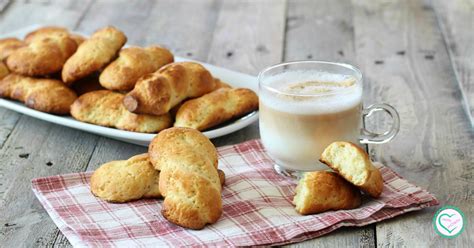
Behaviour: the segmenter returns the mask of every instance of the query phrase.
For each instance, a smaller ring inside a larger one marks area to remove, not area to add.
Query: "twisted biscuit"
[[[241,116],[258,108],[258,96],[251,90],[243,88],[221,88],[217,90],[195,99],[187,101],[181,106],[176,114],[174,126],[177,127],[187,127],[199,130],[204,130],[222,123],[228,120]]]
[[[17,100],[24,102],[26,106],[40,111],[57,114],[68,114],[72,103],[76,100],[77,96],[72,90],[68,88],[59,80],[47,79],[40,79],[22,76],[15,74],[11,74],[0,80],[0,96]]]
[[[157,198],[161,197],[158,185],[159,185],[159,171],[155,170],[148,158],[148,154],[145,153],[131,157],[127,160],[113,161],[106,163],[99,167],[93,174],[90,180],[91,192],[96,196],[104,200],[111,202],[126,202],[143,198]]]
[[[0,61],[2,61],[6,59],[10,54],[19,48],[20,48],[26,45],[24,42],[16,38],[3,38],[5,39],[0,39]]]
[[[47,37],[61,35],[67,35],[70,33],[69,32],[66,28],[57,26],[46,26],[37,29],[31,32],[26,35],[24,41],[27,43],[31,43],[34,39]]]
[[[0,60],[0,80],[7,76],[9,73],[9,71],[6,65]]]
[[[199,64],[194,62],[180,62],[167,65],[156,72],[145,76],[138,80],[133,90],[127,94],[124,100],[124,104],[127,109],[132,112],[159,115],[167,112],[186,98],[192,98],[201,96],[211,91],[215,88],[215,82],[209,71]]]
[[[152,141],[149,147],[149,153],[150,159],[155,168],[160,170],[160,191],[165,198],[162,210],[162,215],[171,222],[184,227],[194,229],[201,229],[208,223],[214,223],[218,220],[222,213],[221,186],[217,169],[217,152],[210,140],[197,130],[185,128],[170,128],[159,133]]]
[[[101,74],[99,79],[102,86],[111,90],[128,91],[132,90],[135,84],[140,77],[153,72],[165,65],[173,62],[174,58],[170,51],[165,48],[158,46],[151,46],[146,48],[136,47],[125,48],[121,50],[117,59],[107,66]]]
[[[77,47],[76,43],[66,34],[58,33],[57,35],[53,35],[46,37],[39,37],[34,39],[26,46],[17,49],[10,54],[7,59],[7,65],[10,71],[23,75],[32,76],[44,76],[61,71],[62,68],[67,59],[76,51]]]
[[[114,92],[107,90],[97,90],[82,95],[71,105],[71,115],[77,120],[99,125],[113,127],[124,130],[137,132],[154,133],[171,126],[171,117],[167,114],[156,116],[140,114],[141,115],[134,114],[128,111],[123,107],[122,103],[124,95],[120,93]]]
[[[233,88],[230,85],[224,82],[218,78],[214,78],[215,86],[214,91],[219,89],[222,88]]]
[[[96,71],[100,70],[114,59],[120,49],[125,43],[127,39],[123,32],[113,27],[107,27],[96,31],[90,38],[82,43],[78,48],[76,53],[67,60],[62,71],[62,78],[65,83],[69,85],[73,82],[77,80],[85,77]]]
[[[160,172],[154,168],[150,162],[148,154],[146,153],[131,157],[127,160],[113,161],[101,165],[92,175],[90,181],[91,192],[96,196],[104,200],[111,202],[127,202],[144,198],[160,198],[161,194],[159,188],[159,176]],[[221,184],[224,184],[225,176],[223,172],[219,170],[219,176]]]
[[[74,40],[77,45],[79,45],[86,39],[80,35],[76,34],[71,34],[66,28],[57,26],[47,26],[38,29],[29,33],[25,36],[25,42],[27,43],[31,43],[34,39],[43,38],[60,35],[65,35],[69,36],[72,40]]]

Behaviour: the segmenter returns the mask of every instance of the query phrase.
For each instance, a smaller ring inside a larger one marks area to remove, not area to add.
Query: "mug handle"
[[[382,103],[380,104],[375,104],[368,106],[370,107],[362,109],[362,118],[365,122],[365,118],[370,116],[374,113],[380,111],[384,111],[392,117],[393,121],[392,127],[387,131],[383,133],[379,134],[380,133],[374,133],[366,130],[364,126],[361,130],[360,143],[365,144],[381,144],[386,143],[392,140],[396,136],[399,131],[400,126],[400,122],[399,115],[395,108],[387,104]]]

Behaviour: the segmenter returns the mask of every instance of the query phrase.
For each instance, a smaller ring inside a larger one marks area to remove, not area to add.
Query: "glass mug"
[[[375,104],[362,109],[363,89],[362,85],[363,79],[360,70],[349,64],[315,61],[297,61],[270,66],[258,74],[259,88],[259,118],[260,134],[263,145],[269,155],[275,162],[274,168],[280,174],[296,178],[302,172],[307,171],[324,170],[329,167],[319,162],[320,155],[329,144],[335,141],[348,141],[358,144],[374,143],[378,144],[387,142],[394,138],[399,129],[399,115],[393,107],[387,104]],[[380,134],[370,132],[363,127],[362,123],[365,118],[378,111],[384,111],[392,117],[393,121],[392,127],[384,133]]]

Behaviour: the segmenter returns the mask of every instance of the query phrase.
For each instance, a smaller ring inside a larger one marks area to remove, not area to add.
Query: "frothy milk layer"
[[[274,109],[281,111],[298,114],[320,114],[341,112],[360,104],[362,97],[362,87],[361,83],[356,81],[356,77],[345,75],[318,71],[307,70],[303,71],[292,71],[279,74],[267,79],[264,85],[270,85],[273,90],[269,89],[261,90],[259,97],[263,104]]]

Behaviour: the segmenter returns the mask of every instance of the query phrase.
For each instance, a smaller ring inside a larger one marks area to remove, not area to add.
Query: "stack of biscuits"
[[[298,213],[305,215],[319,213],[330,210],[352,209],[360,206],[361,202],[361,190],[372,197],[377,198],[382,194],[383,188],[383,178],[378,168],[373,165],[367,153],[361,148],[353,143],[342,141],[338,141],[330,144],[321,154],[320,161],[334,171],[317,171],[304,173],[298,184],[293,202]]]
[[[134,156],[126,160],[108,162],[99,167],[92,175],[90,181],[91,192],[97,197],[110,202],[122,203],[145,198],[164,198],[161,211],[162,215],[169,221],[186,228],[195,229],[202,229],[207,224],[215,223],[222,214],[222,202],[221,193],[225,178],[224,172],[218,169],[218,163],[217,150],[207,137],[195,129],[174,127],[162,131],[153,139],[149,147],[148,153]]]
[[[61,115],[70,115],[79,121],[136,132],[155,133],[172,126],[193,128],[200,130],[206,130],[234,118],[242,116],[258,108],[258,97],[252,90],[241,88],[235,89],[216,78],[201,64],[194,62],[174,62],[174,55],[167,49],[158,45],[143,47],[136,46],[124,48],[127,38],[123,32],[114,27],[109,26],[96,31],[88,38],[72,33],[61,27],[44,27],[30,33],[22,40],[15,38],[0,39],[0,97],[21,101],[28,107],[44,112]]]

